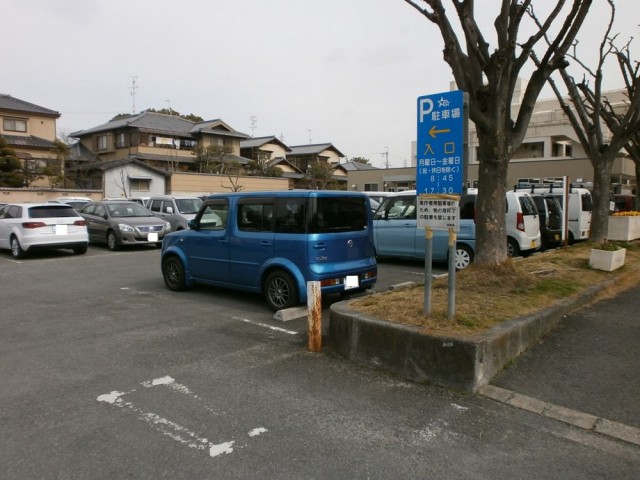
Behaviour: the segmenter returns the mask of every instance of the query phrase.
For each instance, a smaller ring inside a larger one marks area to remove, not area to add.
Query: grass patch
[[[402,288],[367,296],[350,303],[350,307],[357,311],[394,323],[418,326],[430,332],[449,335],[467,335],[484,331],[505,320],[532,313],[551,306],[562,299],[577,295],[592,286],[616,279],[602,294],[601,299],[634,285],[640,280],[638,273],[640,265],[640,241],[623,243],[623,247],[627,248],[625,266],[612,272],[605,272],[592,269],[588,267],[591,244],[581,243],[569,247],[536,254],[526,258],[511,259],[499,266],[482,266],[474,265],[456,274],[456,314],[454,319],[448,319],[448,280],[443,278],[433,281],[431,293],[431,315],[424,316],[424,285]]]

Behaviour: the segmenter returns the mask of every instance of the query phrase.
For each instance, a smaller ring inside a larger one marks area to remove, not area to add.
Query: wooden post
[[[322,351],[322,321],[321,298],[321,284],[317,281],[307,282],[307,296],[308,318],[308,350],[316,353]]]

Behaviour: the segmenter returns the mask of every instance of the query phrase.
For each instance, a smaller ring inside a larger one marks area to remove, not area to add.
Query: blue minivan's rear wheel
[[[185,274],[183,264],[177,257],[171,256],[164,260],[162,267],[162,271],[166,287],[173,291],[180,291],[186,289]]]
[[[270,307],[275,311],[292,307],[298,305],[298,294],[296,285],[290,274],[280,269],[269,274],[265,282],[264,289],[265,298]]]

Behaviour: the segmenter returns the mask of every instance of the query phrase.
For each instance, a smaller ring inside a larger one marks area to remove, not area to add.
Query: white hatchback
[[[8,204],[0,207],[0,249],[9,249],[15,258],[23,258],[28,252],[44,249],[72,249],[75,254],[86,254],[88,243],[88,233],[85,219],[78,214],[70,205],[54,203],[24,203],[22,204]]]

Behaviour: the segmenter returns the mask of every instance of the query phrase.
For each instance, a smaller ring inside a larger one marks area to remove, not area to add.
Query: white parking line
[[[237,317],[231,317],[236,320],[237,320],[254,325],[270,329],[274,331],[276,331],[292,335],[297,335],[298,333],[299,332],[284,329],[279,327],[277,327],[262,323],[253,321],[248,319]]]
[[[97,401],[106,403],[135,413],[138,418],[157,431],[179,443],[196,450],[207,450],[211,458],[219,455],[232,453],[236,440],[227,441],[215,445],[206,438],[199,436],[194,432],[172,421],[153,412],[146,412],[131,402],[125,401],[123,397],[136,391],[135,389],[127,392],[114,391],[97,397]],[[170,375],[143,382],[141,385],[146,388],[151,388],[163,386],[195,400],[212,413],[216,414],[211,408],[204,405],[201,398],[195,394],[187,386],[177,383]],[[251,438],[256,437],[268,431],[263,427],[258,427],[250,430],[246,435]],[[241,443],[239,448],[246,447],[247,443]]]

